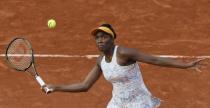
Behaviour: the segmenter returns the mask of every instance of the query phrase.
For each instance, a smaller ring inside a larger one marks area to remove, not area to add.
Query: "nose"
[[[102,37],[98,37],[100,38],[97,38],[96,42],[97,40],[97,43],[103,43],[104,39]]]

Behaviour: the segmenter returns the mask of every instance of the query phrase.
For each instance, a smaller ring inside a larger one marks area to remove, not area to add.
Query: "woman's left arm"
[[[203,59],[198,59],[187,63],[180,60],[173,59],[169,58],[156,56],[147,54],[140,52],[135,49],[129,48],[121,47],[119,51],[120,55],[128,60],[130,60],[142,62],[155,65],[168,67],[177,68],[185,69],[190,68],[197,70],[195,71],[200,71],[201,68],[207,65],[208,64],[203,64],[201,61],[205,60]]]

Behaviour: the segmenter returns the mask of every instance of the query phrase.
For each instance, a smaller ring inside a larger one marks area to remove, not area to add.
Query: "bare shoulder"
[[[123,46],[119,46],[118,49],[117,53],[118,61],[119,64],[125,66],[123,65],[128,65],[132,64],[136,62],[136,59],[134,59],[136,55],[137,51],[136,49]]]
[[[137,51],[135,48],[131,48],[123,46],[119,46],[117,52],[119,56],[124,56],[129,55],[134,52],[138,52]]]

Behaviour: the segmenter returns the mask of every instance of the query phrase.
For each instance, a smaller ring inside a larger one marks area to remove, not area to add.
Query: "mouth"
[[[97,46],[101,48],[105,46],[104,44],[97,44],[99,45]]]
[[[103,48],[104,50],[104,46],[98,46],[98,48],[102,50]]]

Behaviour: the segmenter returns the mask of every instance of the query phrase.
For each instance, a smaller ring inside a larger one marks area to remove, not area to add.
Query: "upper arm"
[[[137,61],[141,62],[154,64],[158,59],[156,56],[151,55],[143,53],[137,50],[132,48],[120,47],[119,49],[119,53],[121,57],[122,58],[126,60],[127,61]]]
[[[88,89],[98,80],[102,72],[101,70],[100,63],[100,57],[98,57],[97,62],[90,72],[88,74],[83,82],[84,86]]]
[[[184,62],[168,58],[160,57],[148,54],[143,53],[135,49],[122,47],[121,49],[120,47],[120,52],[119,50],[121,56],[126,60],[129,60],[142,62],[155,65],[170,67],[180,68],[184,68],[188,67],[188,64],[184,63]]]

